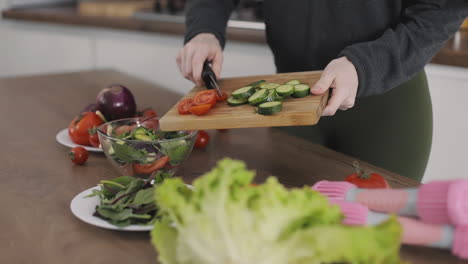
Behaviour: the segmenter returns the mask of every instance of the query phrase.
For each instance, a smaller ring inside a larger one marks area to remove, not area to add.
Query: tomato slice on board
[[[193,100],[193,104],[196,105],[201,105],[208,104],[215,105],[217,100],[216,97],[216,91],[212,90],[205,90],[196,94]]]
[[[186,115],[186,114],[190,114],[190,109],[193,105],[193,99],[183,99],[178,105],[178,110],[179,114]]]
[[[190,108],[190,111],[191,113],[199,116],[204,114],[210,110],[212,106],[212,104],[205,104],[201,105],[197,105]]]
[[[227,100],[228,96],[227,93],[223,92],[222,91],[221,98],[215,91],[216,98],[218,102]]]
[[[154,172],[162,168],[169,162],[170,158],[169,156],[164,156],[156,160],[152,163],[148,164],[144,164],[134,163],[133,165],[133,169],[135,173],[142,174],[149,174]]]

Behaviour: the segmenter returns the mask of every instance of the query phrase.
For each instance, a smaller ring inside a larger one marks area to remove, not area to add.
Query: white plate
[[[61,144],[68,147],[73,148],[78,146],[82,146],[83,147],[89,151],[94,152],[102,152],[104,151],[100,148],[93,147],[89,146],[80,145],[73,142],[70,138],[68,133],[68,129],[64,129],[60,131],[59,131],[56,136],[56,140]]]
[[[124,227],[120,227],[113,225],[102,219],[92,215],[95,211],[95,207],[100,204],[100,198],[97,196],[85,198],[84,197],[92,193],[92,190],[95,189],[99,190],[101,188],[99,186],[95,186],[84,191],[75,196],[71,202],[70,207],[73,214],[79,219],[89,224],[100,227],[108,229],[126,231],[149,231],[153,229],[153,225],[131,225]]]

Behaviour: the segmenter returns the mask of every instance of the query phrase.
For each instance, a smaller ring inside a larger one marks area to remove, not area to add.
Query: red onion
[[[100,91],[97,97],[97,105],[99,110],[105,117],[107,121],[125,118],[134,117],[136,110],[136,104],[133,95],[129,89],[122,85],[114,84]]]

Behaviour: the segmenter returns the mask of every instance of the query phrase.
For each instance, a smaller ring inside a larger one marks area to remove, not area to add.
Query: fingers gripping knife
[[[214,72],[211,67],[210,63],[208,60],[204,62],[202,74],[202,78],[208,90],[209,89],[215,89],[219,97],[222,97],[222,94],[218,85],[217,82],[216,76]]]

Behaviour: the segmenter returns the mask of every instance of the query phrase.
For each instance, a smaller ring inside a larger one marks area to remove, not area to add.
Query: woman
[[[264,0],[263,4],[268,44],[273,52],[278,73],[324,69],[321,79],[310,89],[313,94],[321,94],[332,88],[332,95],[323,113],[328,118],[322,118],[317,126],[285,128],[290,132],[350,155],[419,181],[422,179],[430,152],[432,137],[432,107],[424,69],[425,65],[457,30],[468,13],[468,2],[461,0],[298,0],[293,1],[275,0]],[[219,78],[223,59],[222,50],[225,43],[225,30],[228,18],[238,1],[226,0],[193,0],[187,14],[185,44],[176,57],[182,75],[202,86],[201,74],[203,63],[207,59],[212,61],[214,71]]]

